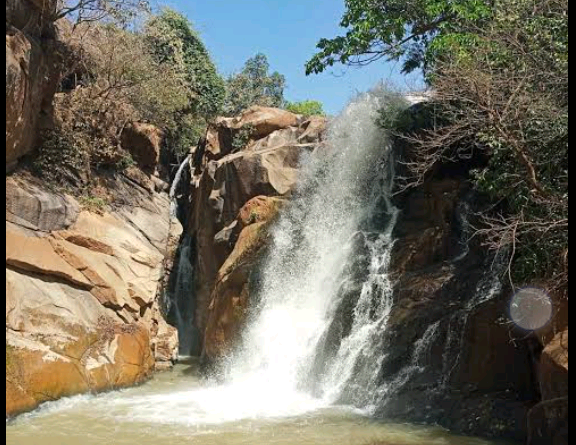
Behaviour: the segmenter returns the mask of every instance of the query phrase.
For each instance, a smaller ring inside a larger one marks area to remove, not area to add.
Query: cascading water
[[[353,400],[357,406],[367,407],[376,384],[379,370],[378,358],[382,353],[378,340],[385,326],[392,303],[392,288],[387,272],[392,244],[391,235],[396,218],[396,212],[389,200],[393,177],[391,145],[377,124],[378,113],[387,97],[384,93],[375,92],[361,96],[331,123],[326,148],[321,155],[304,160],[301,184],[291,203],[275,226],[270,254],[263,268],[257,306],[253,310],[240,348],[228,359],[226,377],[231,387],[245,388],[250,397],[243,401],[244,405],[255,403],[259,410],[272,414],[277,410],[338,402],[345,392],[354,394]],[[345,297],[344,287],[349,279],[349,265],[359,238],[363,238],[363,244],[368,261],[369,276],[349,303],[353,308],[347,334],[332,355],[325,354],[324,344]],[[314,371],[314,365],[318,360],[326,362],[320,375]],[[306,393],[313,386],[315,401]]]
[[[224,361],[224,380],[199,382],[188,365],[178,378],[176,372],[159,375],[151,384],[121,392],[94,396],[82,396],[49,404],[20,429],[10,429],[12,443],[96,444],[105,441],[127,445],[166,443],[181,444],[291,444],[326,445],[336,442],[348,445],[375,443],[468,445],[488,444],[475,439],[459,438],[438,430],[368,421],[365,417],[413,379],[426,373],[433,346],[439,338],[446,340],[446,351],[461,340],[461,330],[453,329],[451,340],[440,335],[447,319],[433,321],[407,351],[408,363],[398,374],[382,376],[383,365],[389,353],[386,334],[393,303],[393,284],[388,274],[398,213],[390,201],[394,172],[391,143],[375,122],[388,96],[379,91],[360,96],[332,123],[325,145],[302,160],[302,175],[299,188],[273,228],[269,253],[259,273],[258,291],[251,296],[253,304],[240,347]],[[190,261],[195,246],[192,237],[182,237],[169,298],[172,321],[179,326],[182,354],[189,354],[194,308],[190,306],[195,271]],[[464,315],[498,290],[495,282],[485,280],[467,306],[461,306]],[[170,195],[173,200],[189,158],[179,168]],[[64,442],[62,432],[73,440]],[[20,435],[31,438],[30,442],[22,441]],[[54,442],[42,439],[54,435]],[[349,407],[362,408],[360,413]]]
[[[170,189],[169,196],[171,204],[171,208],[170,209],[172,217],[176,217],[177,210],[176,197],[176,193],[186,167],[189,167],[193,155],[189,154],[180,165],[176,173],[174,178]]]
[[[188,356],[198,349],[196,344],[198,337],[194,325],[195,301],[193,297],[194,283],[194,268],[192,263],[193,251],[193,238],[185,233],[181,239],[175,262],[176,269],[172,272],[175,278],[169,285],[166,297],[166,311],[171,322],[176,325],[179,335],[179,352],[181,356]],[[190,164],[193,154],[189,154],[180,165],[173,180],[169,193],[171,218],[177,218],[178,208],[176,195],[186,169]]]
[[[179,351],[180,355],[186,356],[191,354],[196,336],[194,330],[193,321],[193,317],[195,310],[193,297],[194,269],[191,261],[192,255],[192,237],[185,235],[182,241],[178,252],[175,284],[171,290],[171,294],[169,312],[173,314],[175,319],[179,335]]]

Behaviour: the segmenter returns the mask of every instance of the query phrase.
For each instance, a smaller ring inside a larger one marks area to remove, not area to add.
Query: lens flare
[[[523,329],[530,330],[536,330],[541,328],[549,322],[552,316],[553,308],[552,302],[549,296],[542,289],[530,287],[519,290],[513,297],[510,306],[510,315],[515,324]]]

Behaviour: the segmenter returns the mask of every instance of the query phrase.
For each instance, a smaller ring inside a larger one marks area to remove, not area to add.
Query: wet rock
[[[230,352],[235,344],[244,322],[253,289],[250,282],[251,275],[255,273],[258,263],[262,258],[268,243],[268,230],[283,205],[284,201],[277,198],[265,197],[261,196],[253,199],[243,206],[239,213],[238,220],[243,228],[232,251],[218,272],[208,311],[208,318],[206,327],[203,356],[210,361],[214,361]]]
[[[326,126],[326,119],[313,119],[303,122],[300,116],[281,110],[262,107],[254,107],[235,118],[220,118],[208,131],[206,153],[197,163],[199,168],[194,183],[193,199],[190,212],[188,232],[195,237],[197,249],[195,261],[195,269],[199,278],[195,296],[197,304],[196,324],[201,333],[205,331],[207,320],[207,309],[210,304],[217,273],[232,250],[235,240],[244,224],[240,221],[236,229],[231,228],[243,206],[255,197],[285,197],[291,194],[297,182],[301,156],[316,149],[320,143]],[[245,219],[255,218],[251,210],[246,210]],[[242,145],[233,147],[233,143]]]

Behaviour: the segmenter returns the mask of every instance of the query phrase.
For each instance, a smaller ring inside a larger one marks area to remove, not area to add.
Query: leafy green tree
[[[287,102],[285,109],[296,114],[301,114],[305,116],[311,116],[316,115],[321,116],[325,116],[322,103],[318,101],[312,100],[304,100],[306,101],[294,102]]]
[[[196,143],[205,130],[206,122],[222,112],[226,93],[225,82],[218,73],[204,44],[188,20],[182,14],[167,8],[158,15],[151,18],[145,26],[145,35],[152,53],[158,63],[171,67],[182,81],[183,86],[182,93],[187,99],[187,104],[172,115],[172,122],[166,127],[167,133],[166,138],[170,152],[183,153]]]
[[[434,110],[434,128],[423,134],[408,136],[415,149],[416,157],[409,164],[415,186],[441,162],[464,161],[473,157],[482,156],[487,160],[471,172],[471,182],[497,204],[485,212],[477,233],[489,248],[497,250],[505,248],[511,253],[509,276],[512,285],[529,283],[536,278],[550,284],[550,290],[566,291],[568,278],[568,70],[568,0],[550,0],[543,2],[528,0],[494,0],[492,18],[470,32],[469,39],[445,38],[441,45],[433,45],[428,49],[434,60],[428,75],[434,92],[430,108]]]
[[[241,72],[230,77],[227,82],[227,95],[224,110],[227,115],[236,115],[253,105],[257,105],[275,107],[281,107],[284,102],[285,77],[277,72],[269,73],[270,67],[267,58],[264,54],[259,53],[255,56],[247,60]]]
[[[467,39],[472,28],[489,18],[492,13],[491,0],[346,0],[346,10],[340,25],[347,30],[344,35],[331,39],[322,39],[318,44],[319,51],[306,65],[306,74],[319,73],[336,63],[362,66],[381,59],[396,60],[404,60],[403,71],[409,72],[419,68],[426,68],[430,61],[430,48],[444,46],[445,41],[456,39]]]
[[[224,81],[218,73],[204,44],[186,17],[176,11],[166,8],[158,15],[151,18],[146,26],[146,34],[153,53],[159,62],[171,65],[178,71],[185,81],[190,104],[190,111],[206,117],[216,116],[221,110],[224,101],[225,89]]]

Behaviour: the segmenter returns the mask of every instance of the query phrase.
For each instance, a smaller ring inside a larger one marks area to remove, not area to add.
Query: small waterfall
[[[166,297],[167,311],[169,321],[177,327],[179,335],[179,354],[182,356],[188,356],[197,353],[198,345],[198,336],[194,325],[195,301],[193,297],[195,276],[192,262],[193,252],[193,238],[188,235],[184,235],[180,244],[175,261],[175,268],[168,289]]]
[[[505,256],[501,254],[495,258],[491,267],[487,267],[483,277],[479,282],[473,296],[467,301],[462,309],[458,310],[448,317],[447,321],[443,320],[447,323],[447,330],[442,363],[442,379],[439,387],[440,391],[446,389],[455,371],[460,364],[460,354],[463,349],[464,339],[469,318],[471,313],[479,306],[497,297],[502,290],[502,284],[500,278],[504,266],[503,261]]]
[[[192,154],[189,154],[184,160],[179,167],[177,171],[173,181],[170,189],[169,196],[171,204],[171,213],[172,217],[176,217],[177,213],[177,204],[175,199],[177,190],[181,180],[183,174],[186,167],[190,166],[190,162],[192,158]]]

